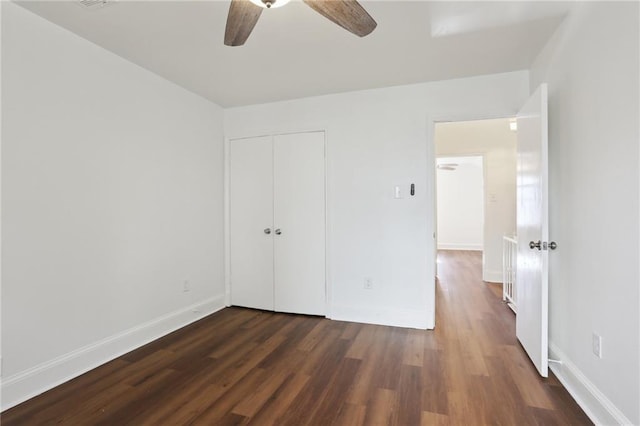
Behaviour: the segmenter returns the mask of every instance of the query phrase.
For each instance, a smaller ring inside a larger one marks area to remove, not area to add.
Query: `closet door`
[[[324,132],[312,132],[274,136],[274,242],[275,311],[320,315],[324,315],[326,302],[325,291],[325,147]]]
[[[273,217],[273,148],[271,137],[257,137],[230,141],[230,233],[231,301],[233,305],[270,310],[274,310]]]

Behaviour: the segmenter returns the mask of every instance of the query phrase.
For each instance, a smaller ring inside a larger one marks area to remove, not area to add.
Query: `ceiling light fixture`
[[[276,8],[281,7],[287,4],[291,0],[250,0],[252,3],[263,8]]]
[[[77,0],[75,3],[79,5],[88,10],[97,10],[102,9],[113,4],[116,0]]]
[[[459,164],[455,163],[440,163],[442,164],[437,164],[437,169],[442,170],[456,170]]]

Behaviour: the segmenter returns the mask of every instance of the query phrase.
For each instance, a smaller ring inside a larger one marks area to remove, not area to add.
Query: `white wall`
[[[559,246],[550,256],[550,343],[553,356],[563,360],[565,366],[554,369],[594,419],[602,424],[640,424],[639,257],[639,97],[639,3],[580,2],[537,59],[532,70],[532,89],[542,82],[549,83],[550,236]],[[599,359],[591,353],[592,331],[602,335],[603,358]]]
[[[436,155],[457,155],[482,154],[484,158],[485,212],[483,261],[483,280],[491,282],[502,282],[502,239],[504,235],[513,236],[516,229],[516,156],[517,134],[509,129],[509,118],[440,123],[436,124]]]
[[[221,108],[110,53],[12,3],[2,2],[2,214],[2,355],[3,367],[2,404],[4,408],[223,306],[223,141]],[[184,279],[188,279],[192,290],[183,294]]]
[[[434,312],[434,185],[433,120],[445,116],[471,118],[513,115],[525,100],[529,91],[527,71],[348,93],[225,110],[225,133],[228,138],[301,130],[327,129],[328,283],[330,298],[330,318],[424,328],[433,326]],[[402,185],[404,198],[394,199],[394,185]],[[373,290],[363,288],[365,276],[373,278]],[[416,196],[408,196],[409,184],[416,183]]]
[[[471,156],[469,157],[438,157],[437,164],[458,164],[454,170],[442,169],[437,169],[436,177],[437,185],[437,249],[464,250],[483,250],[484,207],[483,172],[483,156]]]

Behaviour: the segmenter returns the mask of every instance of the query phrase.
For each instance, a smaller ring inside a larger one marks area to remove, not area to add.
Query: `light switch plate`
[[[399,186],[395,186],[394,189],[394,198],[397,199],[401,199],[402,197],[401,191],[401,187]]]

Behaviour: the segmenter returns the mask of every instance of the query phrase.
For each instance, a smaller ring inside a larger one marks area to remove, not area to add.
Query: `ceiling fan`
[[[372,32],[377,26],[376,22],[356,0],[302,0],[311,8],[333,22],[354,34],[363,37]],[[255,26],[263,10],[282,6],[290,0],[231,0],[226,26],[224,44],[228,46],[240,46],[244,44]]]
[[[459,164],[455,163],[440,163],[442,164],[437,164],[437,169],[442,170],[456,170]]]

